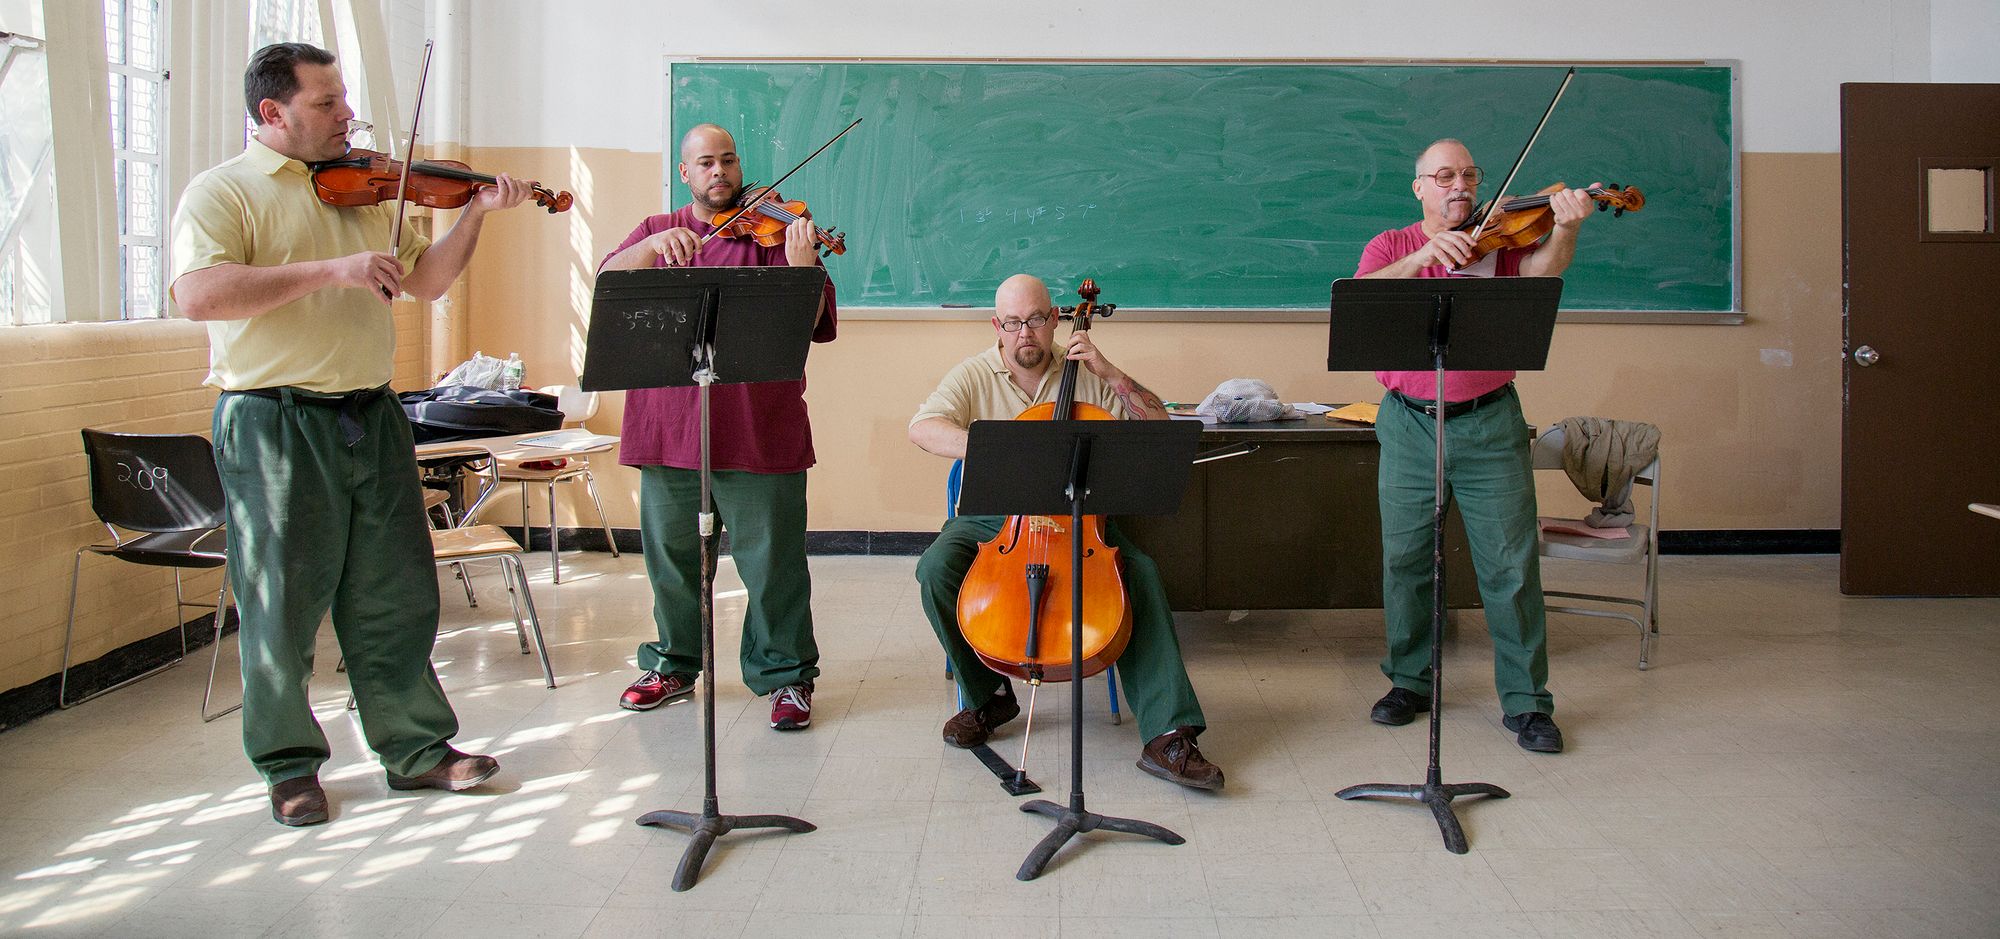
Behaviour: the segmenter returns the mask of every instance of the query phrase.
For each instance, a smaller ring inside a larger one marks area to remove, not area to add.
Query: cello
[[[1102,516],[1084,516],[1081,528],[1072,532],[1070,516],[1009,516],[994,538],[982,544],[960,588],[957,621],[968,643],[984,664],[998,673],[1026,680],[1030,684],[1029,725],[1031,734],[1035,692],[1043,681],[1070,681],[1090,677],[1112,665],[1124,651],[1131,637],[1132,611],[1120,570],[1119,552],[1105,541],[1106,521]],[[1079,361],[1065,360],[1056,400],[1026,408],[1015,420],[1116,420],[1105,408],[1076,400]],[[1110,316],[1116,305],[1098,303],[1099,288],[1089,279],[1077,289],[1083,302],[1059,312],[1072,323],[1072,333],[1089,330],[1092,316]],[[1081,620],[1072,616],[1071,596],[1073,539],[1081,541],[1082,575],[1090,589],[1083,593]],[[1082,656],[1071,662],[1072,633],[1082,633]],[[1027,740],[1024,733],[1022,773],[1025,769]]]

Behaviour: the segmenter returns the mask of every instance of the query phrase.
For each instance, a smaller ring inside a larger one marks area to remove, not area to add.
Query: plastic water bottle
[[[520,390],[523,382],[524,372],[524,364],[517,353],[510,353],[510,357],[503,367],[501,379],[501,390],[511,392]]]

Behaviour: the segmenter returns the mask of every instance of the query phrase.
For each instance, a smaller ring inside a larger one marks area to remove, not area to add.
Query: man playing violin
[[[503,176],[472,199],[451,232],[434,244],[406,227],[397,256],[383,251],[396,217],[394,205],[336,208],[317,200],[307,164],[344,155],[351,111],[333,55],[312,45],[287,43],[264,47],[252,57],[244,76],[246,105],[257,126],[245,152],[192,179],[170,226],[174,276],[169,294],[184,316],[207,323],[212,351],[208,385],[223,389],[212,422],[216,459],[226,489],[229,575],[239,606],[245,752],[269,786],[274,818],[285,825],[312,825],[330,817],[317,772],[331,753],[306,695],[319,623],[330,608],[368,743],[381,758],[391,788],[466,790],[496,773],[497,761],[450,748],[458,724],[429,661],[438,626],[438,591],[409,424],[388,385],[393,373],[392,298],[408,293],[424,301],[439,297],[466,267],[488,213],[518,205],[533,185]]]
[[[1526,424],[1510,372],[1446,371],[1444,381],[1447,445],[1446,485],[1459,506],[1474,560],[1485,618],[1494,649],[1494,674],[1506,726],[1524,749],[1560,753],[1564,739],[1552,718],[1553,702],[1548,690],[1545,618],[1538,566],[1536,505]],[[1432,371],[1377,372],[1387,392],[1378,412],[1379,503],[1382,526],[1385,620],[1388,650],[1381,667],[1393,686],[1370,710],[1374,722],[1400,726],[1431,707],[1429,661],[1430,575],[1434,506],[1436,377]],[[1379,234],[1365,246],[1356,277],[1447,277],[1474,259],[1473,233],[1456,229],[1473,214],[1482,173],[1461,141],[1442,138],[1418,156],[1412,190],[1424,211],[1421,222]],[[1564,189],[1549,195],[1555,226],[1546,241],[1526,249],[1502,249],[1489,256],[1496,276],[1556,276],[1573,260],[1577,229],[1594,204],[1584,190]]]
[[[744,683],[755,693],[771,697],[771,727],[791,731],[808,726],[818,659],[810,608],[810,580],[806,556],[806,471],[815,461],[802,381],[714,385],[710,388],[712,490],[716,511],[730,536],[731,556],[748,592],[740,657]],[[700,500],[698,388],[634,389],[626,399],[620,460],[641,472],[641,537],[652,587],[658,641],[640,644],[636,657],[643,674],[621,694],[620,707],[642,711],[692,693],[700,670],[699,539],[694,523]],[[733,137],[721,127],[706,123],[690,130],[681,141],[679,176],[693,199],[688,206],[643,220],[600,266],[600,271],[671,266],[803,266],[819,264],[811,219],[802,217],[787,227],[783,244],[767,248],[746,237],[721,237],[699,244],[744,197],[742,172]],[[836,337],[835,295],[829,280],[812,341],[829,342]]]
[[[1049,291],[1039,279],[1018,273],[999,287],[993,320],[996,346],[963,361],[949,372],[912,419],[907,432],[911,441],[932,454],[963,460],[972,421],[1010,419],[1033,405],[1056,400],[1064,359],[1079,361],[1075,401],[1099,405],[1121,419],[1169,419],[1160,399],[1106,359],[1086,331],[1073,332],[1063,347],[1055,342],[1056,317]],[[1111,525],[1106,538],[1120,552],[1133,620],[1130,642],[1116,664],[1145,741],[1137,766],[1148,774],[1192,788],[1222,789],[1224,774],[1195,745],[1206,722],[1183,663],[1163,582],[1155,563]],[[948,521],[918,563],[916,574],[924,609],[951,662],[966,707],[943,725],[944,741],[965,749],[984,743],[994,729],[1019,716],[1019,705],[1008,680],[985,667],[957,626],[959,591],[981,543],[994,537],[1006,520],[992,516],[957,516]]]

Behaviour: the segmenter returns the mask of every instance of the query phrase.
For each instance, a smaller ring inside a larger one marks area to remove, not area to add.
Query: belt
[[[1498,402],[1512,390],[1511,382],[1470,400],[1444,403],[1444,416],[1448,419],[1466,414],[1485,406]],[[1392,389],[1390,395],[1405,406],[1429,417],[1436,417],[1438,408],[1435,403],[1418,400]]]
[[[361,409],[390,393],[388,385],[337,394],[324,394],[288,386],[223,391],[223,395],[248,395],[282,402],[287,405],[301,405],[338,409],[340,426],[347,446],[351,447],[365,437],[360,418]]]

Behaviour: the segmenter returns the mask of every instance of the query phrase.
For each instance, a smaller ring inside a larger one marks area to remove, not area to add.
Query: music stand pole
[[[719,543],[712,489],[710,387],[715,380],[715,346],[711,338],[719,304],[715,290],[702,295],[697,336],[693,349],[693,374],[699,404],[700,504],[697,519],[700,548],[698,605],[702,642],[702,685],[704,740],[704,798],[700,814],[673,810],[652,811],[640,817],[636,823],[687,832],[692,836],[677,867],[671,886],[675,892],[687,891],[697,882],[707,854],[718,837],[738,829],[779,828],[796,833],[814,832],[816,825],[784,814],[728,815],[720,813],[717,789],[715,728],[713,586]]]
[[[1329,370],[1349,370],[1371,360],[1378,369],[1405,370],[1416,364],[1407,350],[1418,345],[1410,307],[1429,295],[1428,364],[1434,375],[1434,508],[1432,528],[1431,704],[1426,779],[1419,785],[1372,783],[1343,788],[1335,794],[1344,800],[1376,797],[1410,799],[1429,806],[1448,850],[1459,855],[1470,851],[1466,836],[1451,804],[1456,797],[1472,795],[1508,798],[1506,789],[1484,782],[1444,784],[1441,772],[1441,716],[1443,711],[1442,644],[1446,606],[1444,564],[1446,421],[1444,378],[1450,349],[1455,297],[1468,298],[1478,313],[1461,324],[1472,337],[1456,368],[1491,370],[1532,370],[1544,367],[1561,285],[1555,278],[1502,278],[1487,280],[1344,280],[1334,283],[1334,316],[1330,334]],[[1344,303],[1351,309],[1347,323],[1340,318]],[[1340,348],[1344,338],[1352,348]]]
[[[1040,798],[1021,805],[1019,810],[1056,819],[1055,828],[1034,847],[1017,871],[1016,880],[1027,881],[1037,878],[1064,844],[1075,835],[1100,829],[1147,836],[1171,845],[1185,844],[1185,838],[1162,826],[1141,820],[1100,815],[1086,810],[1082,762],[1083,732],[1082,656],[1083,590],[1082,538],[1084,489],[1089,457],[1090,437],[1080,435],[1073,444],[1069,480],[1065,493],[1071,504],[1071,655],[1071,711],[1070,793],[1067,807]]]

